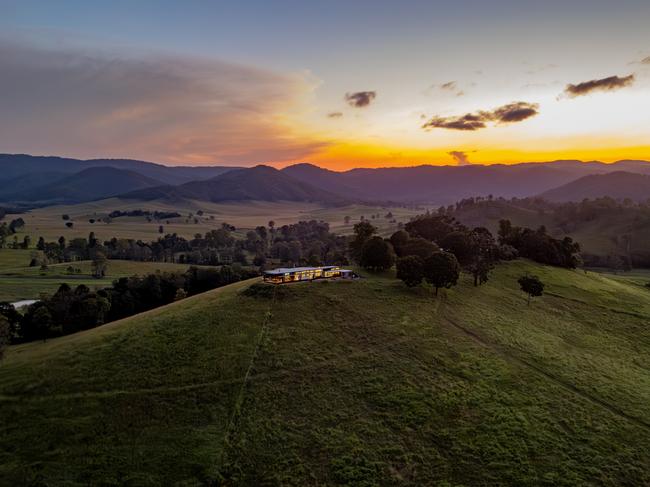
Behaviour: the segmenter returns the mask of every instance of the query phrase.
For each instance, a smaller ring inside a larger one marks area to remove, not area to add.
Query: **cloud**
[[[368,106],[376,97],[376,91],[360,91],[362,92],[346,93],[344,98],[347,103],[351,106],[356,108],[360,108]]]
[[[451,81],[442,84],[438,87],[443,90],[455,91],[457,89],[457,85],[456,81]]]
[[[454,160],[458,166],[464,166],[472,164],[469,160],[467,153],[462,151],[451,151],[447,153],[449,154]]]
[[[329,118],[339,118],[343,117],[343,113],[341,112],[331,112],[327,114],[328,119]]]
[[[469,131],[473,131],[486,128],[488,122],[492,122],[496,124],[506,124],[519,122],[539,114],[539,104],[518,101],[507,104],[489,111],[480,111],[459,116],[446,117],[434,116],[422,125],[423,129],[427,130],[435,128],[441,128],[453,130]]]
[[[616,76],[612,76],[605,78],[592,80],[575,84],[568,84],[564,90],[564,94],[572,98],[589,94],[595,91],[614,91],[632,85],[635,80],[635,74],[631,74],[623,77]]]
[[[221,61],[159,55],[142,56],[122,51],[113,53],[75,50],[54,50],[10,43],[0,39],[0,105],[2,109],[0,120],[0,145],[4,151],[68,155],[78,157],[134,157],[169,162],[250,164],[303,158],[324,147],[325,143],[301,138],[286,121],[291,110],[300,108],[314,85],[302,75],[282,74]]]
[[[650,56],[648,56],[646,57],[640,61],[642,63],[640,64],[650,65]]]

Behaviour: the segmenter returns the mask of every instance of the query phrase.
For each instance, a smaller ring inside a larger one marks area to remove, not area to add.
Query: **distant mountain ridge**
[[[102,199],[114,196],[125,190],[135,190],[160,185],[160,182],[134,171],[114,168],[115,167],[91,167],[71,175],[67,175],[45,184],[27,189],[23,188],[13,193],[5,194],[4,198],[11,201],[21,201],[54,204],[71,204]]]
[[[543,192],[538,196],[552,202],[566,202],[573,201],[577,202],[587,199],[593,199],[606,196],[622,200],[628,198],[636,202],[647,201],[650,197],[650,175],[621,171],[617,171],[605,174],[597,174],[585,176],[556,188]]]
[[[562,160],[546,162],[530,162],[510,165],[498,164],[492,165],[440,166],[424,165],[408,167],[360,168],[337,172],[306,163],[295,164],[278,171],[268,166],[249,168],[218,166],[167,166],[150,162],[125,159],[96,159],[84,161],[69,158],[0,154],[0,202],[8,204],[18,203],[24,207],[62,202],[83,202],[111,196],[124,195],[129,198],[156,199],[193,199],[215,201],[260,200],[320,201],[329,203],[345,201],[443,205],[452,204],[461,199],[476,196],[526,197],[543,194],[584,177],[621,172],[650,175],[650,162],[637,160],[623,160],[608,164],[597,161]],[[81,178],[72,177],[93,168],[113,168],[113,172],[100,183],[92,182],[92,171]],[[593,192],[593,197],[605,196]],[[120,176],[114,171],[124,171]],[[230,178],[221,178],[232,173]]]
[[[190,181],[210,178],[239,167],[219,166],[168,166],[151,162],[127,159],[97,159],[83,160],[53,156],[34,156],[23,154],[0,154],[0,183],[20,176],[32,174],[36,171],[56,172],[66,174],[73,174],[91,167],[111,167],[138,172],[143,175],[166,184],[179,184]]]
[[[345,198],[296,179],[270,166],[259,165],[252,168],[234,170],[208,180],[190,182],[176,186],[165,185],[128,193],[119,196],[124,199],[149,200],[163,199],[167,200],[190,199],[214,202],[255,200],[270,201],[299,201],[306,202],[310,201],[331,204],[339,204],[345,202]]]
[[[329,171],[310,164],[299,164],[287,167],[282,170],[295,178],[332,192],[354,195],[363,200],[406,202],[418,202],[438,204],[450,204],[467,197],[490,194],[507,198],[532,196],[557,187],[584,176],[626,170],[642,174],[650,174],[650,163],[643,161],[620,161],[610,164],[595,161],[583,162],[571,160],[535,163],[524,163],[511,165],[423,166],[364,169],[353,169],[342,172]]]

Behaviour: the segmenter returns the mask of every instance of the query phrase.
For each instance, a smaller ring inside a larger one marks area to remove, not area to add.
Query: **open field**
[[[249,297],[240,293],[249,283],[239,283],[86,332],[41,343],[13,346],[0,369],[0,477],[15,485],[45,481],[52,484],[200,484],[226,480],[233,485],[635,485],[650,484],[650,291],[636,284],[590,272],[561,270],[518,261],[498,266],[488,284],[474,289],[468,279],[435,299],[427,289],[408,289],[388,274],[355,281],[299,283]],[[526,272],[536,273],[547,285],[546,294],[527,307],[515,279]]]
[[[43,293],[54,293],[63,281],[74,287],[83,284],[92,289],[110,286],[114,280],[120,277],[127,277],[135,275],[144,275],[157,272],[185,272],[190,265],[173,263],[114,260],[109,260],[106,276],[100,279],[92,278],[91,261],[81,261],[48,265],[47,270],[42,270],[38,267],[29,267],[30,255],[30,250],[0,249],[0,302],[5,301],[13,302],[24,299],[36,299]],[[81,272],[72,274],[67,271],[70,265]]]
[[[314,219],[327,221],[336,233],[351,233],[353,224],[364,216],[377,226],[382,234],[389,234],[396,230],[397,225],[383,217],[390,211],[398,221],[406,222],[412,216],[423,211],[403,208],[387,208],[359,205],[352,205],[341,207],[326,207],[312,203],[282,202],[260,202],[252,201],[218,204],[206,202],[183,201],[173,204],[154,201],[142,202],[112,198],[105,200],[69,206],[55,206],[31,210],[22,216],[27,225],[16,235],[21,242],[24,235],[30,235],[34,242],[41,236],[49,241],[56,240],[62,235],[68,239],[78,237],[86,238],[92,230],[101,241],[114,237],[139,239],[145,241],[156,240],[160,235],[158,226],[163,225],[164,233],[176,233],[187,238],[219,227],[225,222],[235,226],[244,234],[246,230],[274,221],[276,226]],[[99,220],[115,210],[125,211],[137,209],[155,211],[175,211],[184,216],[167,220],[147,222],[146,217],[121,217],[113,219],[111,223],[100,222],[90,223],[90,219]],[[74,224],[73,228],[66,228],[63,214],[69,215]],[[349,225],[344,224],[345,215],[352,217]],[[372,214],[380,214],[382,218],[371,220]],[[205,213],[201,217],[196,214],[200,209]],[[190,212],[194,216],[188,219]],[[196,217],[199,223],[193,222]]]

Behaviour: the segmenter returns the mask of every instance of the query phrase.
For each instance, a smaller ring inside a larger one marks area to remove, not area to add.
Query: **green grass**
[[[359,281],[301,283],[278,287],[275,298],[240,294],[246,283],[225,287],[118,323],[47,342],[12,347],[0,369],[0,477],[15,485],[43,481],[53,484],[193,485],[226,479],[230,485],[648,485],[650,476],[650,291],[634,283],[597,274],[555,269],[518,261],[498,266],[488,284],[474,289],[468,278],[436,299],[427,289],[408,289],[389,275],[369,276]],[[547,285],[546,294],[528,307],[515,279],[525,272],[536,273]]]
[[[0,249],[0,301],[17,301],[23,299],[36,299],[43,293],[51,294],[57,290],[61,283],[67,283],[72,286],[84,284],[92,289],[110,286],[114,280],[120,277],[127,277],[135,275],[145,275],[157,272],[185,272],[190,265],[159,262],[143,262],[119,260],[109,260],[106,277],[100,279],[92,278],[91,261],[81,261],[48,265],[47,270],[42,270],[38,267],[29,267],[30,255],[30,250]],[[82,272],[71,274],[66,270],[71,266]]]

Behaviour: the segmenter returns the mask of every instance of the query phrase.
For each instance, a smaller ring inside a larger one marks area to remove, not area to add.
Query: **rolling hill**
[[[275,289],[243,282],[200,295],[112,324],[51,341],[14,346],[0,365],[0,477],[9,485],[43,484],[226,485],[647,485],[650,481],[650,328],[650,293],[641,285],[596,274],[549,268],[518,261],[498,266],[488,284],[475,289],[467,278],[437,299],[424,289],[408,289],[390,276],[369,276],[357,281],[289,285]],[[547,285],[545,295],[528,307],[515,279],[526,272],[537,274]]]
[[[22,188],[18,191],[4,195],[4,199],[9,201],[54,204],[67,203],[65,204],[84,202],[107,198],[125,191],[141,189],[160,185],[161,183],[134,171],[114,168],[115,167],[91,167],[74,174],[63,177],[42,185],[30,188]]]
[[[585,176],[561,186],[542,193],[540,197],[549,201],[558,202],[581,201],[585,199],[593,199],[606,196],[622,200],[627,198],[639,202],[648,200],[650,196],[650,176],[631,172],[617,171],[611,173]]]
[[[344,203],[345,198],[296,179],[269,166],[260,165],[252,168],[235,170],[205,181],[195,181],[176,186],[163,186],[127,193],[120,196],[122,198],[148,201],[153,200],[176,200],[187,199],[212,202],[258,200],[263,201],[315,201],[331,204]]]

